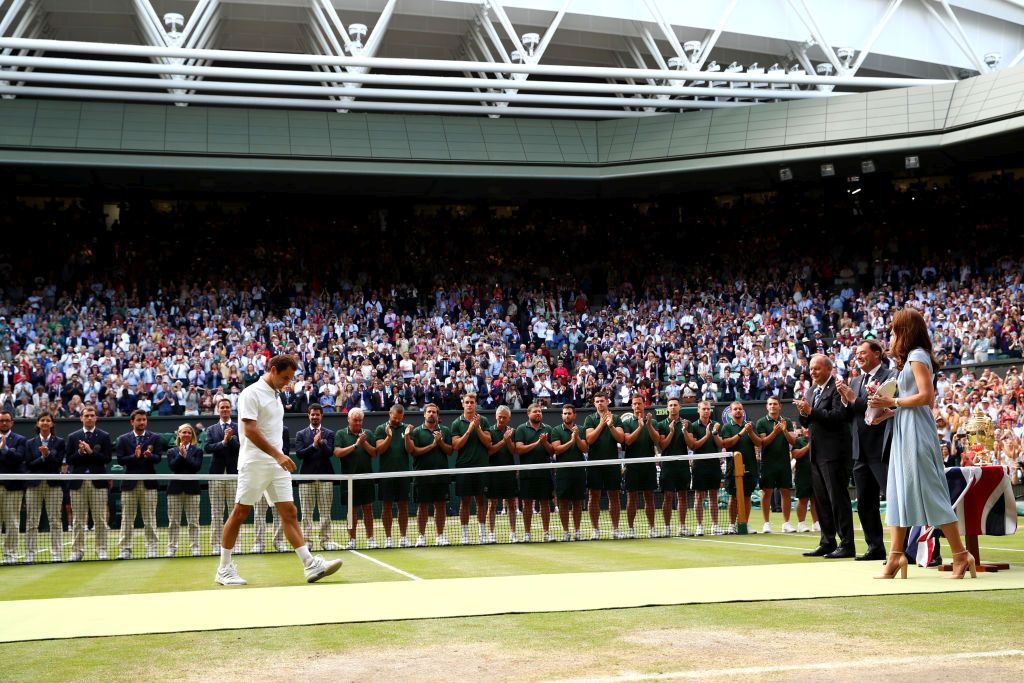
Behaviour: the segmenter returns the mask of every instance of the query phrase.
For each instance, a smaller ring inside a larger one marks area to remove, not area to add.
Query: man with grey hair
[[[509,543],[516,543],[517,503],[518,495],[516,473],[513,471],[490,472],[486,476],[486,487],[488,502],[489,543],[495,543],[495,524],[497,508],[504,502],[504,509],[509,519]],[[487,447],[490,466],[514,465],[513,446],[514,431],[510,428],[511,410],[505,405],[497,407],[495,415],[495,425],[490,431],[491,442]]]
[[[809,364],[812,386],[805,397],[794,401],[794,407],[799,411],[801,424],[810,428],[810,452],[813,488],[821,530],[819,547],[803,555],[830,559],[853,558],[855,554],[851,504],[848,487],[852,465],[852,450],[850,429],[842,399],[837,389],[831,360],[823,354],[813,354]],[[837,532],[839,537],[838,548],[836,544]]]
[[[341,469],[343,474],[364,474],[372,472],[372,460],[377,454],[376,441],[371,433],[363,428],[364,412],[358,408],[354,408],[348,412],[348,428],[336,431],[334,441],[334,455],[341,459]],[[374,499],[374,483],[369,480],[358,480],[353,483],[352,499],[345,504],[353,506],[352,523],[349,529],[349,539],[346,549],[353,550],[356,546],[356,523],[360,510],[362,513],[368,549],[378,548],[374,535],[373,503]],[[347,497],[347,491],[343,497]]]

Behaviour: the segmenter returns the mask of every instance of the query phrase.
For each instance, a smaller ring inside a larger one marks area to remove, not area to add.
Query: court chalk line
[[[804,671],[834,670],[914,664],[935,664],[936,656],[916,656],[897,658],[867,658],[849,661],[815,663],[722,669],[682,671],[652,674],[628,673],[612,677],[571,679],[565,680],[560,683],[630,683],[636,681],[689,679],[702,679],[712,677],[723,677]],[[1003,651],[944,653],[940,657],[945,660],[960,660],[1019,657],[1024,654],[1024,650],[1001,650]]]
[[[348,550],[348,552],[401,575],[415,581],[421,581],[421,578],[370,556],[355,550]]]
[[[746,546],[752,546],[799,551],[807,550],[803,547],[786,546],[755,543],[732,541],[695,537],[677,537],[674,539],[681,541],[693,541],[719,543]]]

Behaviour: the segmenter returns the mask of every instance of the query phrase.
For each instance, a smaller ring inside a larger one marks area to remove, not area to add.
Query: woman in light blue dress
[[[933,377],[936,362],[932,354],[932,345],[923,316],[916,309],[904,308],[895,313],[892,320],[890,338],[890,354],[900,371],[898,378],[898,396],[890,397],[874,394],[869,399],[869,407],[890,409],[887,413],[894,421],[886,493],[886,522],[890,528],[890,553],[882,576],[876,578],[895,578],[898,572],[905,579],[907,574],[907,561],[903,552],[908,528],[917,525],[940,527],[953,553],[953,578],[961,579],[969,571],[972,577],[976,577],[975,560],[964,547],[958,528],[957,518],[950,501],[936,425],[931,410],[935,396]]]

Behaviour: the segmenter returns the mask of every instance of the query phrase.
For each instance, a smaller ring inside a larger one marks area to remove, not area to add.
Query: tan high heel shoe
[[[890,551],[889,558],[897,557],[899,558],[896,565],[891,574],[883,571],[882,575],[874,577],[876,579],[895,579],[898,573],[902,579],[907,579],[907,572],[908,564],[906,556],[903,552],[895,551]]]
[[[975,558],[966,550],[953,554],[953,572],[950,579],[963,579],[968,571],[973,579],[977,577],[976,564]],[[959,563],[957,558],[962,558],[966,555],[966,560],[962,566],[957,569]]]

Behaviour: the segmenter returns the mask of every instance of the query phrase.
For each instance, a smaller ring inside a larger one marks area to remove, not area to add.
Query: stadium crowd
[[[315,401],[331,412],[386,409],[397,402],[418,411],[427,403],[457,410],[465,393],[477,394],[482,408],[531,404],[589,406],[600,390],[621,406],[636,392],[649,404],[680,396],[683,402],[782,399],[803,395],[809,383],[807,360],[816,351],[830,355],[842,376],[851,374],[857,341],[878,336],[894,309],[907,301],[926,312],[938,355],[949,365],[1021,356],[1022,259],[1005,241],[1020,239],[1010,231],[1010,204],[1022,182],[1005,175],[944,185],[876,186],[854,196],[842,189],[811,201],[804,195],[720,199],[700,205],[599,205],[582,210],[527,205],[514,212],[467,207],[397,207],[342,220],[320,207],[180,203],[159,209],[152,201],[122,203],[112,222],[101,204],[7,201],[0,224],[8,234],[47,230],[54,238],[46,251],[7,249],[0,264],[0,402],[18,417],[76,417],[87,402],[97,405],[101,416],[127,415],[137,408],[159,415],[212,414],[221,394],[233,402],[275,352],[295,352],[302,362],[294,387],[281,396],[289,412],[302,412]],[[958,414],[982,395],[976,377],[947,377],[969,383],[948,396]],[[984,393],[994,411],[1016,410],[1016,393],[999,393],[986,378]],[[927,225],[942,225],[942,234],[973,228],[959,243],[927,239]]]

